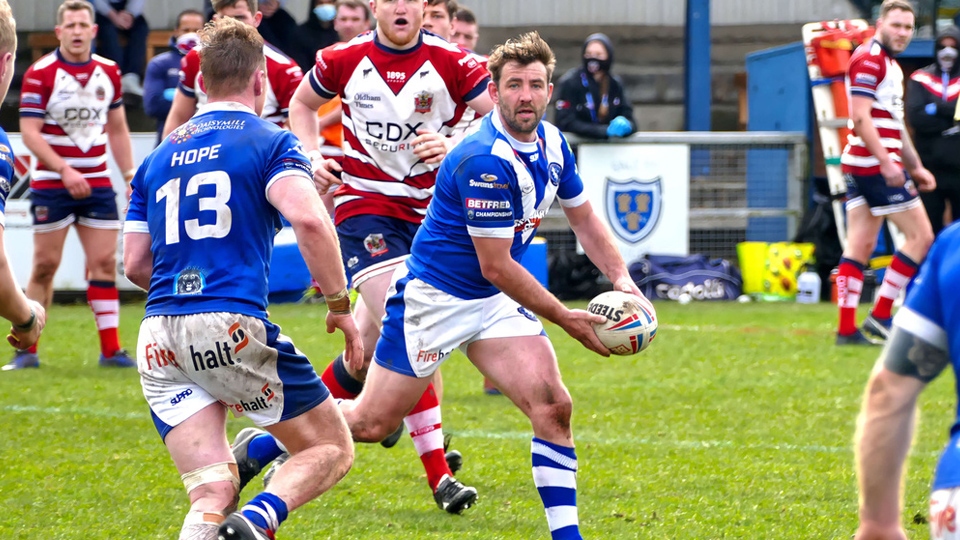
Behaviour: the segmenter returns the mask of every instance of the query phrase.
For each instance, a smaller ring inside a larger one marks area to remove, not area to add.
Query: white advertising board
[[[30,201],[26,197],[25,186],[20,185],[28,178],[30,172],[25,170],[35,166],[35,159],[26,148],[19,133],[8,133],[12,148],[17,160],[17,176],[21,178],[14,186],[11,199],[6,202],[4,241],[14,273],[21,287],[25,287],[29,279],[32,266],[33,248],[32,218],[30,212]],[[54,291],[86,291],[87,285],[85,278],[85,258],[82,246],[72,226],[67,237],[60,266],[54,278]],[[156,137],[156,133],[136,133],[131,135],[134,161],[138,166],[153,149]],[[122,215],[127,205],[125,187],[121,173],[111,156],[109,162],[114,189],[117,193],[117,203]],[[119,274],[117,280],[117,287],[122,290],[135,290],[139,289]],[[118,250],[118,261],[122,257]]]
[[[689,146],[682,144],[580,144],[578,151],[579,170],[594,209],[610,226],[625,261],[629,264],[647,254],[688,256],[689,244]]]

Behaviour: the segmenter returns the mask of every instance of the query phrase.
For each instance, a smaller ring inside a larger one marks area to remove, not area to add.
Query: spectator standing
[[[297,49],[298,27],[295,19],[284,8],[285,0],[260,0],[257,7],[262,14],[262,20],[258,28],[259,32],[266,42],[276,47],[288,56],[293,56],[293,52]]]
[[[584,43],[582,52],[583,62],[582,66],[569,70],[559,81],[556,105],[556,125],[563,131],[594,139],[602,139],[626,137],[636,131],[632,106],[620,79],[612,73],[614,49],[610,40],[605,34],[596,33],[589,36]]]
[[[945,211],[949,202],[950,221],[955,220],[960,212],[960,129],[954,120],[957,101],[960,96],[960,62],[957,57],[960,46],[960,28],[951,25],[937,37],[935,45],[936,61],[932,64],[914,72],[907,83],[906,100],[906,117],[913,131],[916,150],[921,160],[934,176],[937,184],[935,191],[920,194],[935,236],[950,222],[945,219]]]
[[[474,12],[465,6],[460,5],[456,13],[452,22],[452,32],[450,40],[466,50],[476,52],[476,49],[479,37],[479,27]]]
[[[196,46],[199,41],[197,33],[204,25],[204,16],[199,10],[187,9],[179,14],[170,44],[171,50],[156,56],[148,63],[144,83],[144,106],[146,114],[157,119],[157,144],[159,144],[165,122],[175,95],[179,79],[179,71],[182,58]]]
[[[311,69],[315,61],[315,56],[317,51],[340,41],[335,26],[335,20],[337,16],[337,7],[334,0],[311,0],[309,7],[307,19],[296,30],[296,38],[295,43],[291,45],[290,55],[300,66],[305,71]]]
[[[150,29],[143,15],[144,0],[94,0],[96,11],[95,21],[98,26],[97,35],[99,39],[99,54],[118,63],[122,75],[121,80],[123,93],[127,93],[142,96],[143,92],[141,81],[146,60],[146,44]],[[122,47],[119,39],[122,34],[128,43]]]

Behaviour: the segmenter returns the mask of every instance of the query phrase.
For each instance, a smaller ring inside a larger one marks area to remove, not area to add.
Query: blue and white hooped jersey
[[[7,133],[0,127],[0,228],[5,228],[5,204],[13,183],[14,175],[14,157]]]
[[[124,232],[150,233],[153,268],[145,315],[178,315],[208,312],[230,312],[266,318],[269,268],[275,235],[281,226],[280,215],[268,199],[267,192],[274,181],[291,176],[299,176],[312,181],[311,165],[295,135],[259,118],[251,109],[239,104],[219,102],[203,106],[191,120],[171,133],[141,165],[132,183],[133,191]]]
[[[930,250],[906,299],[904,305],[895,315],[893,323],[937,348],[947,351],[955,374],[960,374],[960,304],[952,291],[960,279],[960,224],[955,224],[942,231]],[[934,490],[960,486],[960,449],[957,445],[960,440],[960,409],[958,409],[956,419],[951,429],[951,439],[942,456],[935,475],[933,486]]]
[[[415,236],[407,264],[412,275],[449,294],[466,299],[484,298],[499,293],[498,289],[483,277],[471,237],[513,238],[511,254],[515,261],[520,260],[547,211],[557,198],[564,207],[576,207],[587,201],[571,149],[560,131],[551,124],[541,121],[536,142],[520,142],[506,135],[496,108],[484,118],[478,131],[464,139],[444,159],[438,173],[434,196],[422,226]]]

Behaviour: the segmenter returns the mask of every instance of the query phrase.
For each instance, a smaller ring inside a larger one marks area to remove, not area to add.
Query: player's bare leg
[[[27,297],[40,303],[46,308],[52,303],[53,289],[53,279],[60,264],[66,238],[69,231],[69,226],[60,229],[47,232],[34,231],[33,237],[34,247],[32,271],[26,289]]]
[[[53,279],[61,261],[62,253],[69,226],[60,229],[47,232],[34,232],[34,248],[32,272],[25,291],[28,298],[37,301],[47,309],[52,301],[53,291]],[[16,351],[11,361],[3,366],[2,370],[7,371],[39,367],[38,343],[28,348]]]
[[[95,318],[101,347],[100,365],[110,367],[135,367],[136,363],[121,347],[118,331],[120,310],[119,303],[119,294],[116,284],[116,250],[118,233],[117,229],[82,225],[78,223],[76,228],[79,239],[85,251],[88,277],[87,299]]]
[[[165,438],[164,442],[179,473],[184,478],[190,501],[190,507],[179,536],[180,540],[195,539],[216,540],[219,525],[227,515],[235,510],[238,499],[238,492],[231,476],[236,474],[236,468],[226,439],[222,429],[216,430],[214,426],[224,426],[226,421],[226,409],[217,402],[206,407],[171,430]]]
[[[487,377],[530,418],[534,433],[531,447],[533,478],[546,511],[548,525],[554,538],[581,538],[576,501],[576,476],[578,468],[571,427],[572,403],[571,397],[562,382],[555,354],[548,338],[541,336],[482,339],[468,346],[467,355],[480,371]]]

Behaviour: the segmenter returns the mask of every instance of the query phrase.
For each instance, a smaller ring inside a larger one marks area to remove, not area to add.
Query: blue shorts
[[[913,181],[905,171],[906,179],[904,186],[897,188],[888,187],[884,178],[881,174],[863,176],[850,174],[843,174],[847,185],[847,194],[846,209],[854,208],[867,204],[873,216],[882,216],[905,211],[922,204]]]
[[[355,288],[371,277],[392,271],[409,256],[413,239],[420,225],[402,220],[378,215],[360,215],[343,220],[337,227],[344,267]]]
[[[62,229],[76,222],[80,225],[91,228],[119,230],[121,226],[116,199],[116,194],[112,188],[104,187],[100,188],[92,188],[90,197],[75,200],[66,189],[53,189],[31,190],[30,193],[34,230],[40,232],[48,232]]]

